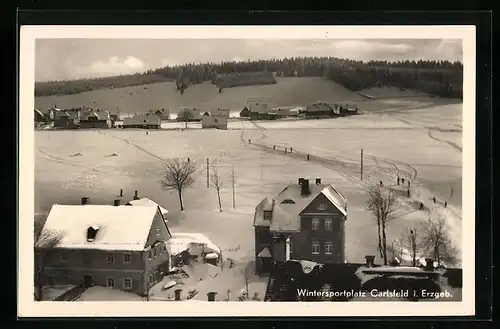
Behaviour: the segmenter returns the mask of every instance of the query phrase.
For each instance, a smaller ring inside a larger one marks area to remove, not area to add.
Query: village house
[[[77,129],[79,126],[79,120],[75,115],[74,113],[69,113],[65,111],[57,110],[59,111],[54,111],[53,116],[54,114],[54,119],[53,123],[55,128],[64,129]]]
[[[251,111],[245,106],[241,112],[240,110],[239,116],[243,118],[250,118]]]
[[[315,102],[317,103],[310,104],[306,106],[305,113],[306,118],[322,119],[326,118],[330,118],[338,116],[338,115],[335,110],[336,106],[334,104],[330,104],[325,102]]]
[[[34,122],[37,123],[42,123],[47,121],[45,116],[44,115],[40,110],[35,108],[34,111]]]
[[[45,119],[46,122],[49,123],[53,122],[55,119],[56,113],[61,112],[61,110],[55,105],[54,107],[47,109],[40,109],[40,112],[44,115]]]
[[[161,129],[161,120],[159,116],[152,114],[144,113],[142,114],[136,114],[131,117],[125,117],[123,121],[123,128],[133,128],[154,129]]]
[[[80,128],[99,128],[106,129],[111,128],[112,124],[109,112],[107,111],[101,111],[99,109],[95,110],[87,110],[82,113],[80,119]]]
[[[278,118],[298,117],[301,107],[291,106],[287,107],[278,107],[275,112]]]
[[[250,118],[250,120],[272,120],[277,118],[277,113],[272,111],[269,107],[267,103],[259,101],[252,101],[254,102],[249,102]]]
[[[162,108],[163,109],[152,109],[148,111],[148,114],[150,114],[158,116],[160,119],[161,120],[169,120],[170,118],[170,114],[168,109],[166,110]]]
[[[53,205],[42,230],[42,235],[55,233],[60,234],[61,240],[35,261],[46,286],[72,284],[87,287],[95,285],[118,289],[141,295],[146,295],[150,287],[161,281],[164,275],[168,273],[170,256],[167,247],[167,243],[171,236],[158,207],[150,206],[130,206],[120,205],[117,199],[113,205],[88,205],[88,198],[82,198],[82,205]]]
[[[274,263],[283,263],[290,259],[305,260],[327,263],[344,263],[345,257],[345,222],[347,218],[347,202],[344,196],[333,186],[329,184],[322,184],[321,179],[317,178],[314,184],[310,184],[308,179],[299,178],[298,184],[290,184],[276,196],[273,198],[265,197],[256,207],[254,216],[256,273],[269,273]]]
[[[184,121],[191,122],[198,122],[202,120],[202,112],[199,110],[201,109],[191,108],[186,107],[181,109],[177,115],[177,117],[176,121],[181,122],[186,122]]]
[[[202,128],[214,128],[219,129],[226,130],[228,125],[229,115],[230,111],[225,109],[218,109],[211,112],[205,112],[202,116]]]

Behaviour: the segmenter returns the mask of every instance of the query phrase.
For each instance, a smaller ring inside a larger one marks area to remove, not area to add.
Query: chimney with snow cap
[[[373,255],[366,255],[365,258],[366,262],[366,266],[368,267],[372,267],[374,266],[374,262],[375,256]]]
[[[138,190],[135,190],[135,191],[134,195],[133,200],[138,200],[139,199],[138,194]]]
[[[321,178],[317,177],[319,178],[316,178],[316,185],[320,185],[321,183]]]

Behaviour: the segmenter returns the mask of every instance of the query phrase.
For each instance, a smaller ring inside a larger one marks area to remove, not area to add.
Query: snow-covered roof
[[[168,212],[168,210],[167,210],[154,201],[148,198],[144,197],[137,200],[132,200],[127,203],[133,206],[152,206],[159,207],[161,213],[164,218],[167,216]]]
[[[213,243],[209,238],[202,234],[196,233],[172,233],[172,238],[167,241],[171,255],[177,255],[185,251],[190,249],[192,245],[203,245],[205,251],[209,253],[216,253],[220,254],[220,248]]]
[[[271,252],[270,251],[268,247],[265,247],[259,252],[258,257],[261,258],[272,258]]]
[[[144,249],[154,218],[158,212],[158,208],[149,206],[139,206],[135,207],[127,206],[95,205],[60,205],[54,204],[51,209],[42,231],[61,233],[62,239],[55,247],[60,248],[91,249],[139,251]],[[91,227],[99,229],[95,238],[92,242],[87,241],[87,230]]]
[[[325,196],[344,216],[347,214],[346,206],[347,202],[345,198],[336,188],[329,184],[310,184],[310,189],[311,193],[307,196],[301,196],[301,186],[297,184],[288,185],[285,189],[272,199],[267,197],[257,205],[254,216],[254,226],[265,227],[269,227],[271,231],[280,232],[295,232],[300,230],[300,215],[305,209],[312,202],[321,194]],[[271,221],[264,220],[264,210],[272,210],[272,216]],[[291,200],[294,202],[286,203],[281,203],[285,200]]]

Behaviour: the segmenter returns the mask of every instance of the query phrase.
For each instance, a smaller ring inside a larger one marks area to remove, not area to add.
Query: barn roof
[[[158,208],[151,206],[122,206],[100,205],[59,205],[55,204],[52,207],[42,230],[42,234],[52,232],[56,232],[62,235],[62,239],[55,247],[60,248],[112,250],[140,251],[144,249],[154,219],[158,212]],[[91,242],[87,241],[87,229],[95,225],[99,227],[95,240]]]

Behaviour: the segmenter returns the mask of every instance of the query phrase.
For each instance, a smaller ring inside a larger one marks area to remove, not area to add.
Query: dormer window
[[[95,239],[99,229],[99,226],[95,225],[93,225],[87,229],[87,241],[89,242],[93,242]]]
[[[281,204],[294,204],[296,203],[292,200],[290,199],[286,199],[282,201]]]
[[[264,220],[267,221],[271,221],[272,216],[272,212],[270,211],[264,211]]]

